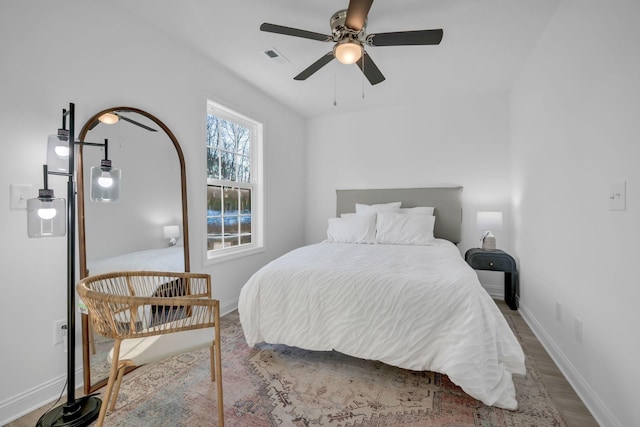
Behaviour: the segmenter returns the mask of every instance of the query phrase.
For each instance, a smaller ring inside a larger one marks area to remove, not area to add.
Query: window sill
[[[249,248],[244,248],[235,250],[221,251],[222,252],[214,251],[208,251],[205,258],[204,263],[206,265],[211,265],[236,259],[241,258],[263,252],[267,249],[262,245]]]

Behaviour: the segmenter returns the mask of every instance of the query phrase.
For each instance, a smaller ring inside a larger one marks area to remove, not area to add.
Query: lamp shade
[[[361,58],[363,49],[360,43],[347,40],[343,40],[337,44],[334,48],[334,55],[336,59],[340,62],[344,64],[354,64]]]
[[[180,233],[179,226],[177,225],[171,225],[167,226],[164,226],[163,230],[164,232],[164,238],[170,239],[173,238],[178,238],[180,237]]]
[[[119,201],[120,197],[121,177],[121,173],[120,169],[104,166],[104,160],[103,162],[103,166],[91,168],[91,172],[90,195],[91,201],[98,202],[114,202]]]
[[[66,200],[59,198],[53,198],[53,191],[47,190],[51,192],[46,196],[27,200],[27,205],[28,237],[33,238],[40,238],[62,236],[66,234]]]
[[[502,212],[486,211],[478,211],[477,214],[477,229],[485,231],[496,231],[501,230],[503,221],[503,216]]]
[[[177,244],[177,240],[180,236],[180,232],[179,227],[178,225],[170,225],[168,226],[164,226],[163,230],[165,238],[169,239],[169,246],[173,246]]]
[[[68,137],[61,135],[49,135],[47,146],[47,162],[48,170],[54,172],[68,173],[69,167],[69,144]]]
[[[103,114],[97,119],[102,123],[107,124],[114,124],[118,122],[120,117],[116,114],[112,112],[107,112]]]

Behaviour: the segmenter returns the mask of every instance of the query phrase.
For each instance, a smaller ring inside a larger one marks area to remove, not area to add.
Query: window
[[[207,171],[207,258],[211,259],[232,254],[243,253],[250,250],[263,248],[262,219],[262,169],[261,165],[262,125],[212,101],[208,101],[206,123]]]

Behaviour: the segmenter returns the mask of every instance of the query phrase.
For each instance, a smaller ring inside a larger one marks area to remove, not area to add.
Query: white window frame
[[[251,166],[251,176],[249,184],[235,181],[214,179],[208,177],[208,173],[205,172],[206,186],[204,195],[206,204],[207,193],[209,185],[240,188],[246,188],[251,190],[252,241],[251,243],[212,250],[208,250],[208,238],[207,215],[205,211],[205,234],[204,238],[205,258],[205,264],[211,264],[264,251],[264,188],[263,163],[264,159],[263,152],[263,124],[247,116],[208,98],[206,108],[206,114],[210,114],[241,125],[250,130],[251,138],[250,156]],[[204,132],[205,138],[205,159],[207,159],[207,150],[206,119]],[[208,165],[205,162],[205,171]]]

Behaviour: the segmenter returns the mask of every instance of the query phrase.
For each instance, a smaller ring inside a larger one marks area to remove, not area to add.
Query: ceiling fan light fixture
[[[334,55],[337,60],[343,64],[354,64],[361,58],[363,53],[363,49],[362,45],[358,42],[346,39],[337,43],[334,48]]]
[[[107,124],[114,124],[118,122],[120,117],[116,114],[111,112],[108,112],[103,114],[97,119],[102,123]]]

